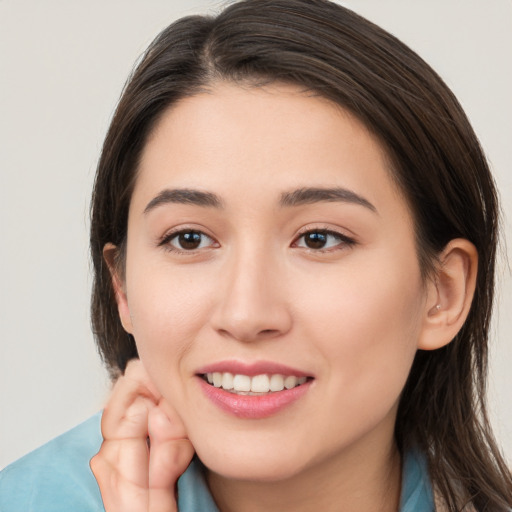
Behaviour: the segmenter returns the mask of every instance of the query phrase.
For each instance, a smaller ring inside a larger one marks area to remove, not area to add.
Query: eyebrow
[[[376,208],[370,201],[350,190],[341,187],[325,188],[314,187],[312,188],[302,188],[281,194],[280,204],[284,207],[290,207],[321,202],[343,202],[350,203],[362,206],[375,213],[378,213]]]
[[[201,191],[190,189],[166,189],[161,192],[149,202],[144,210],[145,214],[159,206],[167,204],[187,204],[210,208],[223,208],[223,201],[214,193]]]
[[[282,193],[279,203],[283,207],[291,207],[322,202],[346,202],[362,206],[377,214],[377,208],[366,199],[352,191],[341,187],[324,188],[318,187],[305,187],[296,190]],[[162,205],[169,204],[187,204],[210,208],[215,208],[219,209],[225,207],[223,202],[215,193],[189,189],[164,189],[149,202],[144,210],[145,214]]]

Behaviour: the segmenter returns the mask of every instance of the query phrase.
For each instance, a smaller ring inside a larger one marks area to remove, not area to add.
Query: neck
[[[384,447],[381,443],[378,449],[371,443],[366,443],[365,449],[351,449],[349,453],[345,452],[332,455],[328,460],[323,459],[321,464],[311,466],[286,479],[272,482],[232,480],[211,472],[207,474],[208,485],[221,512],[270,512],[288,510],[296,512],[304,512],[312,510],[354,512],[397,512],[399,505],[401,486],[401,465],[400,456],[395,442],[391,439]]]

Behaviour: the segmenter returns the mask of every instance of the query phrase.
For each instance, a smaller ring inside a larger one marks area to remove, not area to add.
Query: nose
[[[268,257],[259,257],[253,252],[246,257],[240,256],[233,261],[226,262],[225,271],[221,277],[222,284],[219,288],[219,294],[212,320],[214,329],[223,336],[232,338],[242,342],[251,342],[278,337],[288,332],[292,325],[292,315],[287,301],[285,279],[278,261],[274,261]]]

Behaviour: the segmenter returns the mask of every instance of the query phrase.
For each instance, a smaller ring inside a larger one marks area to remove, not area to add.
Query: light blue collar
[[[405,455],[403,463],[401,500],[399,512],[431,512],[435,511],[431,486],[425,459],[418,452],[412,451]],[[180,512],[219,512],[207,486],[204,473],[204,467],[196,457],[187,470],[178,481],[178,508]]]
[[[204,467],[196,456],[188,468],[178,481],[178,510],[181,512],[219,512],[207,486],[204,471]]]
[[[399,512],[435,512],[432,488],[425,458],[422,454],[414,450],[406,453],[403,460],[402,479],[402,488]]]

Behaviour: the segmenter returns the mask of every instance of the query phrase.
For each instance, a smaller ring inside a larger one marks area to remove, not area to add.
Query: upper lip
[[[285,376],[308,377],[312,377],[311,374],[283,364],[269,361],[264,361],[246,362],[234,360],[227,360],[213,363],[203,366],[196,371],[196,374],[200,375],[217,372],[223,373],[228,372],[234,374],[253,376],[265,374],[280,374]]]

